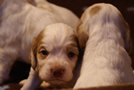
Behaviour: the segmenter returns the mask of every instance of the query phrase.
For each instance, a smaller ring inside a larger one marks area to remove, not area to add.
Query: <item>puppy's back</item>
[[[86,10],[82,16],[78,25],[77,30],[80,46],[85,48],[82,65],[80,77],[78,79],[74,87],[74,88],[87,87],[100,86],[116,84],[123,83],[130,83],[134,82],[134,76],[132,72],[131,63],[131,59],[126,51],[127,49],[124,47],[129,44],[128,43],[130,39],[129,33],[129,29],[127,24],[123,19],[123,18],[118,9],[113,6],[109,4],[99,3],[101,4],[96,4],[90,7]],[[84,44],[83,46],[83,42],[84,40]]]

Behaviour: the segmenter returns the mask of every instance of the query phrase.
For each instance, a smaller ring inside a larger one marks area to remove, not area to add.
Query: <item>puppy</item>
[[[81,88],[99,86],[103,86],[116,84],[125,83],[130,83],[134,82],[134,76],[132,72],[131,63],[131,59],[128,54],[127,51],[129,52],[131,49],[130,40],[129,29],[128,25],[121,14],[118,10],[117,8],[110,4],[100,3],[99,4],[95,4],[88,8],[86,10],[82,16],[78,25],[77,30],[80,46],[84,51],[84,47],[85,49],[81,68],[80,75],[74,87],[75,88]]]
[[[37,88],[43,80],[44,81],[48,82],[51,84],[58,85],[63,84],[71,80],[73,76],[73,70],[75,66],[78,56],[79,52],[78,50],[77,39],[76,34],[72,28],[64,24],[60,23],[58,24],[52,24],[47,26],[35,39],[32,45],[31,55],[32,65],[31,71],[28,79],[25,83],[21,90],[33,90]]]
[[[76,27],[76,23],[78,22],[78,17],[75,16],[71,11],[67,9],[53,4],[48,2],[47,0],[27,0],[28,2],[36,7],[46,10],[46,9],[50,11],[62,21],[60,22],[64,22],[64,23],[69,25],[74,28]],[[73,24],[72,22],[73,20]]]
[[[48,25],[56,23],[64,23],[74,28],[78,20],[77,16],[75,15],[70,11],[64,8],[54,5],[55,7],[56,8],[51,8],[51,4],[50,6],[46,0],[46,6],[50,7],[50,9],[42,9],[31,4],[24,0],[1,0],[0,3],[0,84],[1,84],[8,79],[11,68],[17,58],[21,58],[21,61],[31,64],[31,60],[29,59],[30,51],[32,44],[33,39]],[[55,14],[55,12],[59,12],[60,10],[63,14],[62,10],[64,9],[64,14],[58,15]],[[64,18],[68,18],[66,20],[65,22]],[[62,32],[58,34],[58,35],[63,33]]]

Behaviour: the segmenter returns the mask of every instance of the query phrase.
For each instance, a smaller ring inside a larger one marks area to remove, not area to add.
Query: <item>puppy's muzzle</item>
[[[51,73],[53,76],[53,77],[58,78],[62,77],[64,75],[65,71],[65,69],[61,67],[59,68],[52,68],[50,69]]]

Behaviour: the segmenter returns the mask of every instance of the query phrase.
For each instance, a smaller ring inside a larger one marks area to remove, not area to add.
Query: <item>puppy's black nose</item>
[[[51,69],[51,72],[54,77],[62,77],[65,71],[65,69],[61,68],[59,69]]]

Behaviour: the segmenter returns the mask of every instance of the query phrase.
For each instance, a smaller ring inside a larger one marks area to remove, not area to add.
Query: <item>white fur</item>
[[[7,85],[3,85],[5,86],[0,86],[0,90],[6,90],[10,87]]]
[[[61,85],[66,83],[72,80],[73,76],[73,72],[76,62],[78,58],[78,49],[76,36],[74,30],[70,27],[64,24],[60,23],[58,24],[52,24],[47,26],[37,37],[33,43],[32,48],[31,54],[32,66],[34,69],[34,71],[31,67],[31,71],[28,79],[25,83],[21,90],[32,90],[38,87],[42,81],[45,81],[53,85]],[[43,51],[47,51],[48,53],[49,54],[45,55],[41,52]],[[73,57],[70,57],[70,52],[75,54],[74,55]],[[62,34],[59,34],[60,33]],[[43,38],[40,38],[41,37]],[[37,65],[34,65],[35,64]]]
[[[101,4],[96,4],[91,6],[86,10],[82,16],[79,24],[77,28],[79,41],[80,45],[82,45],[82,41],[86,40],[85,41],[85,49],[81,68],[80,75],[74,87],[75,88],[81,88],[99,86],[103,86],[116,84],[125,83],[130,83],[134,82],[134,76],[132,72],[131,62],[131,58],[129,56],[127,52],[130,48],[128,44],[130,44],[130,42],[129,29],[127,24],[118,10],[113,5],[109,4],[99,3]]]
[[[43,9],[35,6],[26,2],[26,0],[2,0],[4,1],[0,2],[0,84],[4,82],[4,81],[8,79],[8,76],[11,68],[13,64],[17,58],[21,58],[21,61],[23,61],[27,63],[29,63],[31,62],[29,58],[30,50],[33,39],[44,29],[47,25],[60,22],[67,24],[73,27],[74,28],[78,20],[77,16],[76,16],[70,11],[66,9],[49,3],[50,2],[45,1],[42,5],[43,6],[44,5],[50,7],[50,9],[44,8]],[[65,19],[66,17],[66,21]]]

